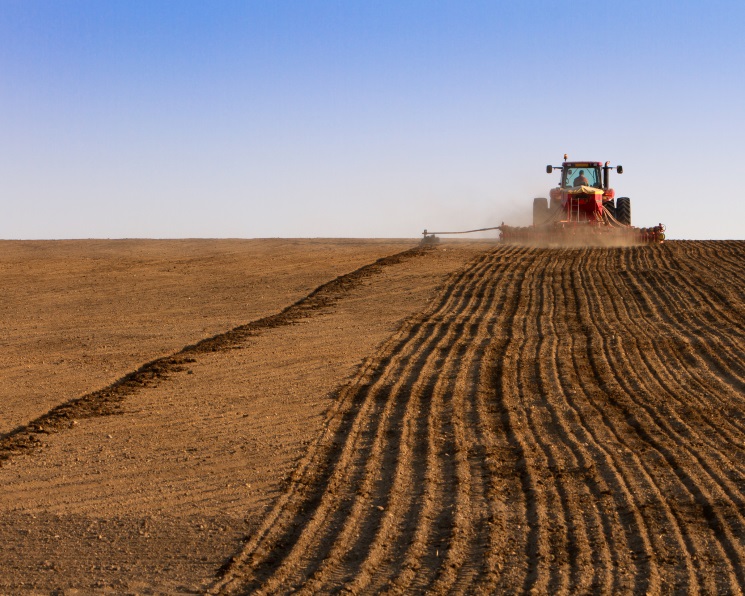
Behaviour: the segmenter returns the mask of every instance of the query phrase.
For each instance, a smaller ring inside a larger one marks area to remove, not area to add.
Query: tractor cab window
[[[568,167],[565,169],[564,188],[571,188],[577,186],[588,186],[598,188],[602,188],[600,171],[598,167],[593,166],[591,167]]]

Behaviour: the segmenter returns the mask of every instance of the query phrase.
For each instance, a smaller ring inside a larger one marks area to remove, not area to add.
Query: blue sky
[[[667,224],[669,238],[745,238],[745,199],[739,195],[745,174],[745,3],[738,0],[585,2],[581,1],[316,1],[0,0],[0,238],[241,237],[416,237],[424,229],[460,229],[529,222],[533,197],[546,195],[558,176],[545,174],[545,164],[559,165],[563,156],[623,164],[625,173],[612,179],[617,194],[631,197],[635,225]]]

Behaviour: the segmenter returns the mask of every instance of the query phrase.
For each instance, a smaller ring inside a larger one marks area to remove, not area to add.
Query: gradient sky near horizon
[[[1,239],[240,237],[416,237],[424,230],[453,230],[529,222],[533,197],[546,195],[559,176],[545,174],[546,164],[560,165],[563,156],[624,165],[624,173],[611,179],[618,196],[631,196],[634,225],[666,224],[670,239],[745,239],[745,63],[745,3],[740,0],[679,1],[387,1],[0,0],[0,235]]]

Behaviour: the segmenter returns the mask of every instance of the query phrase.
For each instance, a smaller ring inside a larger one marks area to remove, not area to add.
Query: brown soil
[[[4,317],[11,337],[3,340],[0,458],[0,592],[258,593],[335,592],[740,593],[745,579],[745,242],[675,242],[645,247],[549,249],[449,242],[423,251],[405,242],[206,242],[200,243],[6,243],[1,261]],[[190,276],[174,277],[168,267],[179,253]],[[147,282],[127,306],[133,276],[142,272]],[[63,338],[106,337],[95,349]],[[81,271],[90,271],[92,287],[81,282]],[[100,253],[107,255],[98,265],[87,260]],[[292,263],[307,257],[304,271]]]
[[[424,308],[445,275],[485,249],[482,242],[425,254],[414,241],[263,241],[165,241],[1,243],[2,303],[8,330],[0,357],[0,434],[0,593],[64,591],[203,592],[280,493],[284,482],[320,431],[335,390],[355,373],[364,359],[412,313]]]

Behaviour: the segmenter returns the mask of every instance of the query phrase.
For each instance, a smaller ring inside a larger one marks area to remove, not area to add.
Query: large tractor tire
[[[549,211],[547,198],[535,198],[533,204],[533,225],[536,226],[544,225],[548,221],[550,212]]]
[[[603,205],[604,207],[610,215],[614,218],[616,218],[616,208],[613,200],[612,200],[605,202]]]
[[[552,197],[550,201],[550,210],[552,214],[557,212],[561,210],[562,206],[560,198]]]
[[[631,226],[631,208],[630,199],[627,197],[619,197],[616,201],[615,217],[620,223]]]

